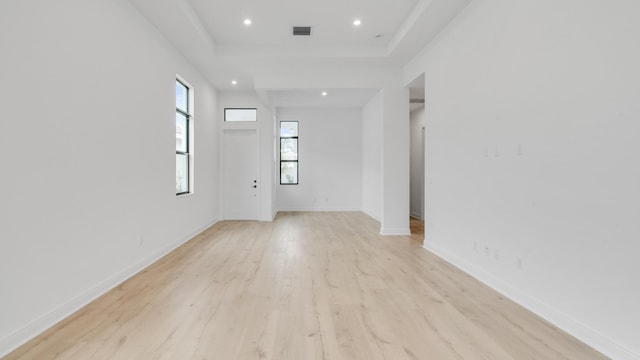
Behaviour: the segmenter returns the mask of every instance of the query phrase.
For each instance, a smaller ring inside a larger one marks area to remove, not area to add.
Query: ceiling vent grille
[[[293,26],[293,35],[296,36],[310,36],[311,34],[311,27],[309,26]]]

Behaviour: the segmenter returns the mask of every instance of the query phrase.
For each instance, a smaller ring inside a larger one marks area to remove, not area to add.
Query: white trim
[[[423,248],[446,261],[515,302],[539,316],[588,345],[612,359],[625,360],[640,360],[640,355],[634,353],[630,350],[549,305],[522,291],[475,265],[464,260],[430,241],[425,241]]]
[[[184,236],[176,242],[157,251],[140,261],[130,266],[89,288],[72,298],[64,304],[53,310],[41,316],[25,326],[21,329],[0,340],[0,358],[8,354],[66,318],[135,275],[187,242],[206,229],[216,224],[220,220],[213,220],[199,227],[195,230]]]
[[[296,212],[294,211],[303,212],[360,212],[362,209],[355,207],[331,207],[333,206],[324,207],[318,206],[320,207],[291,207],[279,208],[277,212]]]
[[[395,228],[388,228],[382,227],[380,231],[380,234],[384,236],[400,236],[411,235],[410,229],[409,227]]]
[[[373,213],[373,211],[366,209],[361,209],[361,211],[370,217],[374,219],[379,222],[381,222],[381,220],[378,216]]]

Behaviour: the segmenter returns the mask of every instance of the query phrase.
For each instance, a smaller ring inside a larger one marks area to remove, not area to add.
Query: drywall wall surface
[[[409,88],[392,85],[383,88],[382,155],[382,204],[381,235],[409,235],[410,193],[409,189],[410,183],[410,135]]]
[[[428,103],[426,210],[429,218],[425,246],[478,277],[614,359],[638,359],[640,355],[640,289],[638,285],[640,241],[640,169],[639,164],[640,104],[640,49],[637,45],[639,3],[634,1],[538,1],[516,2],[488,0],[472,2],[433,42],[405,67],[404,79],[412,79],[425,71]]]
[[[217,155],[216,92],[193,68],[127,1],[28,1],[9,0],[0,2],[0,77],[5,85],[0,90],[2,117],[0,124],[0,150],[3,168],[0,184],[5,191],[0,206],[0,356],[52,325],[216,221],[218,159]],[[186,196],[175,197],[175,81],[177,74],[192,86],[194,94],[194,193]]]
[[[299,135],[298,143],[299,159],[299,185],[277,185],[278,210],[283,211],[360,211],[362,207],[362,123],[361,108],[278,108],[276,117],[278,121],[298,121]]]
[[[364,107],[362,113],[362,208],[365,213],[381,222],[382,214],[382,125],[383,113],[382,90],[377,95],[370,100]]]

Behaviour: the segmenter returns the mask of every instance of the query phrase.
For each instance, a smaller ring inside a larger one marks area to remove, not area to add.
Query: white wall
[[[0,352],[1,356],[88,302],[212,223],[217,219],[217,168],[216,91],[124,0],[79,1],[5,0],[0,3],[0,77],[4,84],[1,88],[0,155],[3,168],[0,187],[5,190],[0,204]],[[176,198],[175,193],[175,77],[178,73],[195,89],[195,194]]]
[[[361,110],[357,108],[277,108],[277,121],[299,121],[299,185],[277,185],[277,202],[279,211],[360,211],[362,207],[362,123]]]
[[[640,121],[640,49],[638,45],[640,3],[636,1],[553,1],[549,0],[518,2],[483,0],[473,2],[428,48],[406,67],[405,79],[412,79],[425,70],[428,107],[426,204],[428,217],[426,247],[446,258],[615,359],[640,359],[640,289],[638,285],[640,242],[640,160]]]
[[[358,64],[343,66],[336,64],[301,64],[293,66],[281,62],[276,66],[267,66],[259,71],[255,79],[256,89],[261,92],[296,89],[308,90],[315,89],[382,89],[375,98],[366,105],[364,113],[371,115],[365,118],[363,125],[364,132],[375,136],[368,141],[368,135],[364,134],[364,148],[373,151],[370,155],[365,153],[364,157],[363,210],[381,222],[381,235],[402,235],[410,233],[409,224],[410,201],[409,188],[410,171],[409,160],[409,92],[403,81],[401,68],[369,66]],[[365,122],[371,122],[372,128]],[[374,170],[379,166],[379,171]],[[379,127],[373,124],[378,123]]]
[[[382,154],[382,216],[380,234],[385,235],[409,235],[410,193],[409,189],[410,183],[410,136],[409,89],[395,84],[390,84],[383,89]]]
[[[362,155],[362,211],[381,222],[382,217],[382,127],[383,113],[382,90],[377,95],[370,100],[364,107],[362,111],[362,142],[363,146]]]
[[[274,148],[275,139],[274,120],[274,112],[270,107],[263,104],[255,91],[222,91],[218,93],[218,120],[220,124],[224,129],[246,128],[253,128],[258,129],[260,155],[259,159],[260,165],[260,170],[258,184],[258,195],[259,199],[258,220],[263,221],[272,221],[276,214],[273,207],[273,194],[275,193],[274,172],[275,167]],[[257,116],[257,123],[240,123],[224,122],[224,108],[256,108],[258,113]],[[221,133],[220,143],[222,147],[222,135]]]
[[[410,215],[419,219],[423,219],[423,208],[424,198],[423,194],[424,180],[424,154],[422,132],[425,125],[425,113],[424,106],[411,112],[410,117],[410,144],[411,148],[410,153],[410,162],[411,160],[410,171],[411,175],[410,182]]]

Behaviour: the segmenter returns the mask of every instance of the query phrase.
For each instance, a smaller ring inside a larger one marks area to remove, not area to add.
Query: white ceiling
[[[358,47],[367,46],[378,47],[384,50],[390,41],[390,36],[394,35],[419,0],[324,0],[320,1],[300,0],[248,0],[240,1],[218,0],[190,0],[190,4],[203,20],[204,25],[218,46],[300,47]],[[291,35],[291,26],[312,26],[312,37],[295,37]],[[356,28],[352,23],[355,18],[361,19],[362,25]],[[245,26],[242,21],[249,17],[253,22],[251,26]],[[383,34],[382,38],[375,38],[379,34]]]
[[[336,108],[363,107],[380,91],[376,89],[303,89],[296,89],[294,90],[271,90],[267,91],[270,100],[273,105],[280,107],[298,107],[321,108]],[[326,92],[326,96],[321,95]]]
[[[372,96],[370,76],[360,74],[361,84],[352,79],[347,86],[329,83],[333,78],[344,84],[343,77],[352,77],[353,69],[368,68],[375,78],[377,73],[399,70],[468,4],[471,0],[259,0],[129,0],[132,4],[174,44],[215,87],[222,91],[259,89],[263,100],[277,106],[289,105],[317,104],[317,93],[322,89],[330,90],[332,95],[321,101],[339,106],[361,106],[362,99]],[[312,36],[305,38],[292,37],[291,26],[313,26]],[[361,27],[353,27],[354,18],[362,19]],[[251,18],[252,26],[243,25],[244,18]],[[291,76],[291,69],[295,69],[297,76]],[[230,80],[238,80],[238,85],[232,85]],[[317,76],[323,72],[332,76]]]

